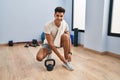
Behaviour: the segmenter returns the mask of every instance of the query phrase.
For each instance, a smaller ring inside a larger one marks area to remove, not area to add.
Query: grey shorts
[[[42,44],[42,48],[45,48],[51,52],[52,52],[52,50],[50,46],[48,45],[50,44]]]

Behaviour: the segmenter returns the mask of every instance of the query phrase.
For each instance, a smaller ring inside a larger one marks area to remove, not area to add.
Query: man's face
[[[57,23],[61,23],[61,21],[62,21],[64,17],[64,13],[62,12],[57,12],[54,14],[55,20]]]

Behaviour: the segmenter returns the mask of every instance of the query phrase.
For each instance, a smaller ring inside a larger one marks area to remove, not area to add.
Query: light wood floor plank
[[[56,63],[54,70],[49,72],[50,71],[47,71],[44,65],[45,58],[42,62],[40,62],[36,61],[36,55],[41,46],[35,47],[24,48],[24,44],[20,44],[18,45],[14,45],[13,47],[5,46],[0,46],[0,80],[120,80],[120,59],[105,55],[100,55],[98,52],[97,54],[93,52],[83,49],[85,48],[79,47],[72,47],[73,56],[72,57],[72,64],[74,65],[75,69],[74,71],[69,71],[65,69],[62,65],[62,63],[58,57],[53,53],[53,58],[55,59]],[[59,50],[63,56],[63,50],[61,47]]]

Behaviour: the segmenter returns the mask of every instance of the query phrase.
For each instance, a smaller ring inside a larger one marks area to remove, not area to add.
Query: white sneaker
[[[72,71],[74,70],[73,66],[69,63],[71,62],[66,62],[63,66],[69,70]]]
[[[47,59],[52,59],[52,53],[47,55]]]

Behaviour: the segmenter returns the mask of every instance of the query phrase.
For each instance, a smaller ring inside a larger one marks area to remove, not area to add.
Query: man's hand
[[[66,61],[64,57],[62,56],[61,55],[60,60],[64,63],[66,63]]]

